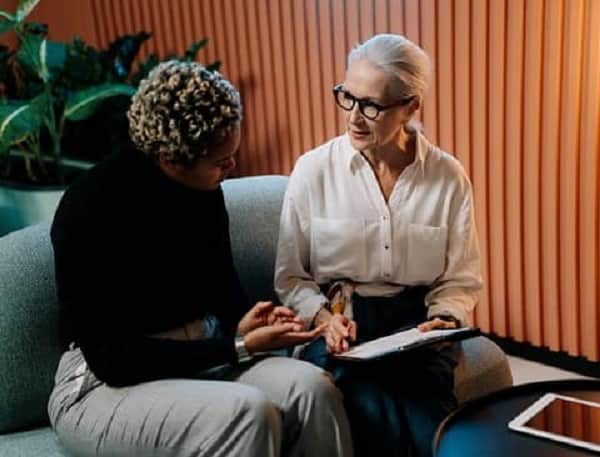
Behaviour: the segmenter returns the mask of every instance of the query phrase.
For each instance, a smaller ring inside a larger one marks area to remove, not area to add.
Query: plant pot
[[[0,237],[12,231],[44,221],[51,221],[59,201],[65,189],[57,189],[27,190],[12,188],[5,185],[5,183],[0,183]]]
[[[67,185],[40,186],[0,179],[0,236],[27,226],[43,222],[50,222],[53,218],[55,211]],[[94,165],[86,162],[66,161],[62,165],[69,169],[69,176],[77,175]]]

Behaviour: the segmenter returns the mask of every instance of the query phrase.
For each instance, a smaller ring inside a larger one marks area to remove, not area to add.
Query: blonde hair
[[[158,65],[140,84],[127,113],[130,136],[135,145],[146,154],[156,159],[162,152],[166,159],[174,163],[189,164],[199,157],[207,156],[211,148],[225,140],[228,133],[238,126],[242,115],[242,111],[239,93],[232,84],[216,72],[211,72],[199,63],[171,60]]]

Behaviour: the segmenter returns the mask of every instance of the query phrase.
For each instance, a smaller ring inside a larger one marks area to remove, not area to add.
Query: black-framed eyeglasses
[[[372,101],[373,100],[357,98],[344,88],[343,84],[339,84],[333,87],[333,92],[336,103],[339,107],[347,111],[353,110],[356,103],[358,103],[360,113],[366,118],[370,120],[375,120],[381,112],[397,106],[403,106],[407,104],[415,98],[415,95],[406,97],[394,103],[384,106]]]

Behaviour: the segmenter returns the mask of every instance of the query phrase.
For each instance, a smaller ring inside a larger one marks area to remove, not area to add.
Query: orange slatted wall
[[[297,156],[342,131],[341,117],[332,100],[330,88],[343,79],[345,54],[358,41],[380,32],[402,33],[423,46],[435,62],[435,78],[421,115],[428,137],[461,160],[473,181],[486,287],[474,318],[485,331],[599,361],[600,346],[600,0],[70,0],[42,0],[38,14],[52,25],[55,17],[61,28],[55,33],[62,37],[77,33],[102,46],[119,34],[144,29],[155,33],[142,52],[182,52],[190,41],[208,36],[212,41],[199,58],[204,61],[223,60],[222,72],[240,88],[245,102],[244,139],[240,152],[239,175],[289,173]],[[79,19],[66,20],[60,5],[79,8]]]

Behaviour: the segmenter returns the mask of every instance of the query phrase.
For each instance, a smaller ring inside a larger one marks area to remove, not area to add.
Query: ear
[[[163,172],[170,176],[174,173],[178,171],[178,164],[176,164],[167,159],[167,155],[165,151],[159,151],[158,162],[159,166]]]
[[[410,102],[407,108],[408,108],[408,112],[411,117],[421,108],[421,97],[417,96],[410,101]]]
[[[174,163],[167,159],[167,153],[164,151],[160,151],[158,154],[158,164],[162,170],[166,172],[169,171],[175,171],[176,166]]]

